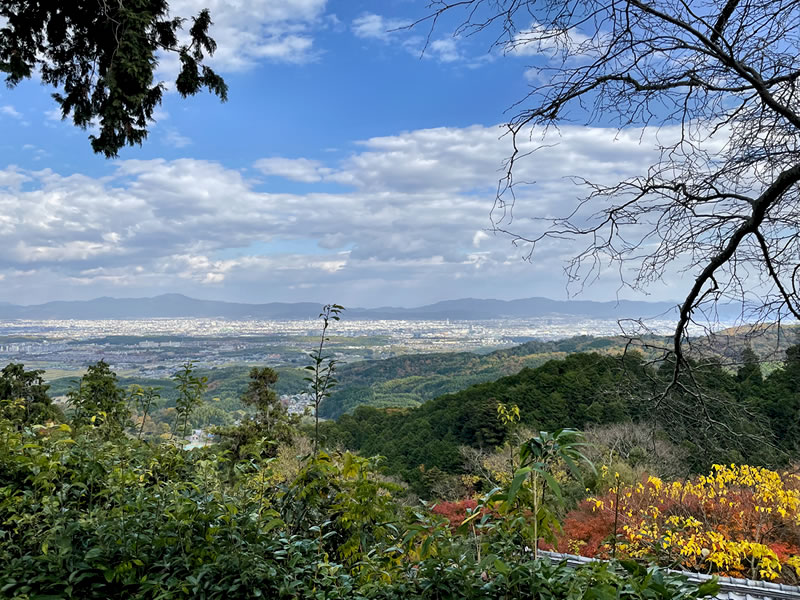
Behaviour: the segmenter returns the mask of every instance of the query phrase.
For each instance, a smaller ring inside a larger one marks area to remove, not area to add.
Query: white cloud
[[[277,157],[260,159],[254,163],[254,167],[266,175],[279,176],[295,181],[307,183],[319,182],[326,175],[333,170],[324,168],[320,162],[303,158],[294,159]]]
[[[30,176],[20,171],[18,168],[11,166],[4,170],[0,170],[0,194],[4,192],[3,188],[7,188],[9,190],[18,190],[23,183],[31,180]],[[0,219],[2,219],[3,215],[0,215]]]
[[[192,141],[189,137],[182,135],[176,130],[171,128],[168,129],[164,138],[166,145],[179,149],[191,145]]]
[[[504,51],[508,54],[520,56],[552,56],[561,52],[566,52],[572,56],[578,55],[588,50],[586,46],[590,38],[576,29],[565,30],[553,29],[547,29],[540,24],[534,22],[529,29],[520,31],[505,45]]]
[[[159,122],[166,120],[170,117],[169,113],[166,109],[161,106],[155,108],[152,117],[154,121]],[[60,114],[59,117],[60,119]]]
[[[11,105],[2,105],[0,108],[0,115],[11,117],[18,120],[23,120],[23,115],[19,112]]]
[[[388,41],[392,33],[401,28],[406,27],[411,23],[409,21],[398,19],[390,19],[374,13],[366,13],[353,20],[352,25],[352,31],[358,37],[366,39],[376,39],[384,41]]]
[[[14,119],[21,125],[26,127],[30,125],[29,121],[26,120],[23,114],[18,111],[14,106],[10,105],[2,105],[0,108],[0,117],[8,117]]]
[[[489,235],[483,230],[475,231],[474,237],[473,235],[472,243],[475,248],[479,248],[483,240],[489,239]]]
[[[316,29],[327,26],[328,21],[324,17],[327,0],[251,0],[247,2],[231,2],[227,0],[173,0],[170,4],[171,14],[187,17],[195,15],[205,8],[210,10],[213,23],[210,34],[217,42],[218,48],[210,64],[224,71],[240,71],[248,69],[264,60],[281,62],[298,63],[306,62],[314,58],[314,35]],[[174,57],[166,57],[161,71],[171,72],[177,69]]]
[[[429,45],[425,55],[446,63],[459,61],[463,58],[459,49],[456,38],[443,38],[432,41]]]
[[[412,21],[388,18],[378,14],[370,13],[365,13],[352,21],[351,28],[356,37],[368,40],[374,40],[388,44],[394,44],[418,58],[422,57],[435,60],[442,63],[453,63],[467,60],[466,56],[462,53],[460,45],[461,39],[454,36],[444,37],[430,40],[425,37],[407,29]]]
[[[33,246],[24,241],[20,241],[10,249],[10,255],[22,264],[60,262],[81,262],[96,259],[101,256],[115,253],[119,251],[113,243],[105,244],[101,241],[72,240],[64,242],[58,245],[49,245],[45,244]]]

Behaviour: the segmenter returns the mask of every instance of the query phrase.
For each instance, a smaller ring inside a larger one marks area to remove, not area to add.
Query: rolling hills
[[[166,294],[150,298],[114,298],[104,297],[86,301],[57,301],[34,305],[0,304],[0,319],[74,319],[87,320],[165,318],[209,318],[282,320],[313,319],[319,314],[321,305],[313,302],[253,304],[195,299],[179,294]],[[508,301],[473,298],[450,300],[413,308],[391,307],[369,308],[348,308],[346,318],[372,320],[391,319],[414,320],[485,320],[511,318],[529,318],[559,315],[599,319],[627,318],[633,316],[645,318],[671,318],[676,314],[676,304],[667,302],[658,303],[623,301],[616,302],[564,301],[535,297]]]

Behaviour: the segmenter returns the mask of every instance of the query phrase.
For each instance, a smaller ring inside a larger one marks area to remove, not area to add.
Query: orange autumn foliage
[[[455,529],[468,517],[470,512],[475,510],[478,504],[476,500],[472,499],[466,499],[453,502],[441,502],[433,506],[431,510],[435,514],[442,516],[448,520],[451,529]]]

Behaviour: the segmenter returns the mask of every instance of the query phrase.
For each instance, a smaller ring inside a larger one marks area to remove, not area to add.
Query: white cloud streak
[[[265,175],[283,177],[297,182],[310,183],[322,181],[323,177],[332,173],[332,169],[324,168],[320,162],[303,158],[292,159],[288,158],[277,157],[260,159],[254,163],[254,167]]]
[[[24,116],[11,105],[4,105],[0,107],[0,115],[11,117],[18,120],[22,120]]]
[[[405,20],[385,18],[381,15],[370,13],[365,13],[353,20],[352,25],[352,31],[357,37],[365,39],[377,39],[386,42],[390,41],[390,36],[399,29],[407,26],[411,23]]]
[[[176,130],[171,128],[167,130],[167,131],[164,137],[165,144],[171,147],[179,149],[189,146],[192,142],[191,138],[190,138],[181,134]]]
[[[441,63],[452,63],[468,61],[468,57],[462,53],[460,45],[461,39],[453,36],[447,36],[429,40],[415,32],[405,29],[412,23],[406,20],[389,18],[373,13],[365,13],[352,21],[351,30],[355,36],[364,40],[381,42],[388,45],[394,45],[403,49],[417,58],[421,57],[435,60]]]

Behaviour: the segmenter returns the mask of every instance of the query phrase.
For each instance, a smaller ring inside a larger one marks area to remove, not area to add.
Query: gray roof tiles
[[[744,579],[729,577],[719,577],[720,591],[716,598],[718,600],[800,600],[800,587],[764,581]],[[594,561],[588,557],[544,551],[539,553],[548,556],[555,561],[566,561],[567,565],[574,567]],[[702,582],[712,579],[711,575],[691,572],[679,571],[691,581],[696,582]]]

